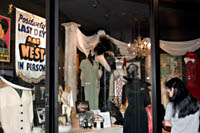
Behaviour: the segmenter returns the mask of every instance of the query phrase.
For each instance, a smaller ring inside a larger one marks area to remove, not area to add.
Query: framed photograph
[[[10,33],[11,23],[10,18],[3,16],[0,15],[0,61],[3,62],[10,62],[10,46],[11,48],[10,43]]]
[[[81,127],[86,127],[88,124],[88,126],[93,124],[94,116],[94,112],[92,111],[86,111],[88,112],[80,113],[79,114],[79,123]]]
[[[76,109],[77,113],[83,113],[87,111],[89,111],[89,102],[87,101],[76,101]]]
[[[111,121],[110,112],[102,112],[98,114],[103,117],[104,121],[104,122],[103,125],[104,123],[104,128],[109,127],[111,127]]]
[[[137,70],[138,74],[137,72],[138,78],[142,79],[141,78],[141,62],[140,61],[137,61],[133,62],[127,62],[127,67],[132,64],[135,64],[137,66]]]
[[[45,88],[44,84],[38,84],[34,85],[34,102],[38,104],[44,104],[45,102]]]
[[[66,125],[67,121],[67,115],[61,115],[58,117],[58,121],[59,125]]]
[[[45,123],[45,108],[37,108],[36,111],[37,116],[38,120],[38,123],[41,124]]]

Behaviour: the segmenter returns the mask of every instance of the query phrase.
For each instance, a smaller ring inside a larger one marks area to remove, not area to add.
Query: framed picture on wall
[[[39,124],[43,124],[45,121],[45,108],[37,108],[36,111],[38,122]]]
[[[174,77],[178,77],[178,78],[182,79],[183,75],[181,74],[183,74],[182,69],[182,57],[180,56],[172,56],[166,53],[162,53],[161,55],[160,53],[160,68],[161,84],[161,102],[164,106],[165,107],[166,107],[169,101],[168,95],[167,95],[165,87],[165,83],[169,80]]]
[[[37,85],[39,84],[35,85],[33,91],[34,89],[33,94],[33,99],[35,102],[36,103],[43,103],[44,105],[45,99],[45,86],[43,85]]]
[[[59,125],[66,125],[66,124],[68,120],[67,119],[67,115],[61,115],[58,117],[58,121]]]
[[[127,65],[126,66],[128,67],[133,64],[137,66],[137,72],[138,78],[141,78],[141,62],[139,61],[136,61],[132,62],[127,62]]]
[[[10,18],[0,15],[0,61],[3,62],[10,62],[10,31],[11,23]]]

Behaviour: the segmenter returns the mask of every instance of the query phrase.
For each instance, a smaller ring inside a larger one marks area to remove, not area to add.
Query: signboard
[[[43,18],[17,8],[16,9],[16,33],[15,50],[15,54],[16,72],[18,76],[20,72],[24,77],[31,79],[29,78],[39,78],[39,77],[44,75],[45,73],[45,63],[46,51],[45,53],[46,47],[46,19]]]
[[[0,61],[5,62],[10,62],[10,18],[5,17],[0,15]]]

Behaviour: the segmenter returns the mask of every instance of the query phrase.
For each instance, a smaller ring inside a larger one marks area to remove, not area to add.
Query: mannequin
[[[0,122],[5,133],[30,133],[31,131],[32,124],[33,120],[33,108],[32,95],[31,88],[29,88],[14,84],[8,80],[15,80],[15,83],[17,78],[12,79],[12,77],[4,76],[5,77],[0,76],[0,79],[2,83],[2,88],[0,88]]]
[[[58,106],[59,114],[62,114],[62,101],[61,101],[63,90],[62,85],[58,85]]]
[[[89,57],[81,61],[80,66],[81,71],[81,75],[80,80],[81,78],[81,84],[84,88],[85,100],[89,102],[89,108],[93,110],[97,109],[99,108],[98,104],[99,100],[99,88],[98,84],[99,72],[98,73],[99,64],[94,60],[88,59],[92,57],[88,56]]]
[[[73,104],[72,93],[71,88],[67,86],[66,85],[65,89],[61,95],[61,102],[63,103],[62,106],[62,112],[63,114],[67,114],[68,120],[70,120],[71,110],[74,106]]]
[[[150,105],[150,97],[148,91],[148,86],[149,84],[138,78],[138,66],[134,64],[130,64],[127,68],[127,78],[126,76],[127,82],[123,87],[122,96],[122,102],[123,106],[121,107],[124,107],[126,101],[128,98],[128,106],[126,109],[124,116],[124,124],[123,133],[148,133],[148,121],[146,109],[144,108]]]
[[[110,76],[109,85],[109,97],[111,97],[115,96],[115,91],[114,84],[115,80],[117,80],[120,75],[119,70],[118,71],[117,69],[113,71]]]
[[[112,72],[111,77],[110,75],[109,86],[109,99],[112,100],[113,100],[114,96],[115,98],[115,102],[117,102],[117,104],[121,104],[122,88],[123,86],[126,82],[124,78],[122,77],[125,76],[124,71],[124,70],[121,66],[121,68],[118,69],[118,68]]]
[[[185,65],[187,70],[186,73],[186,81],[187,87],[192,95],[194,97],[199,100],[200,100],[200,94],[199,96],[200,90],[200,68],[199,70],[200,66],[200,60],[195,53],[191,52],[190,52],[186,53],[186,54],[184,58]]]

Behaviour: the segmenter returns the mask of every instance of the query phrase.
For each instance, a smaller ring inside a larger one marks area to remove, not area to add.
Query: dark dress
[[[122,104],[124,104],[126,100],[127,97],[128,99],[128,106],[125,112],[124,119],[124,124],[123,133],[148,133],[148,121],[147,114],[145,108],[146,106],[150,105],[150,99],[149,94],[147,90],[147,84],[141,80],[139,79],[131,79],[133,80],[129,80],[123,87],[122,96]]]

